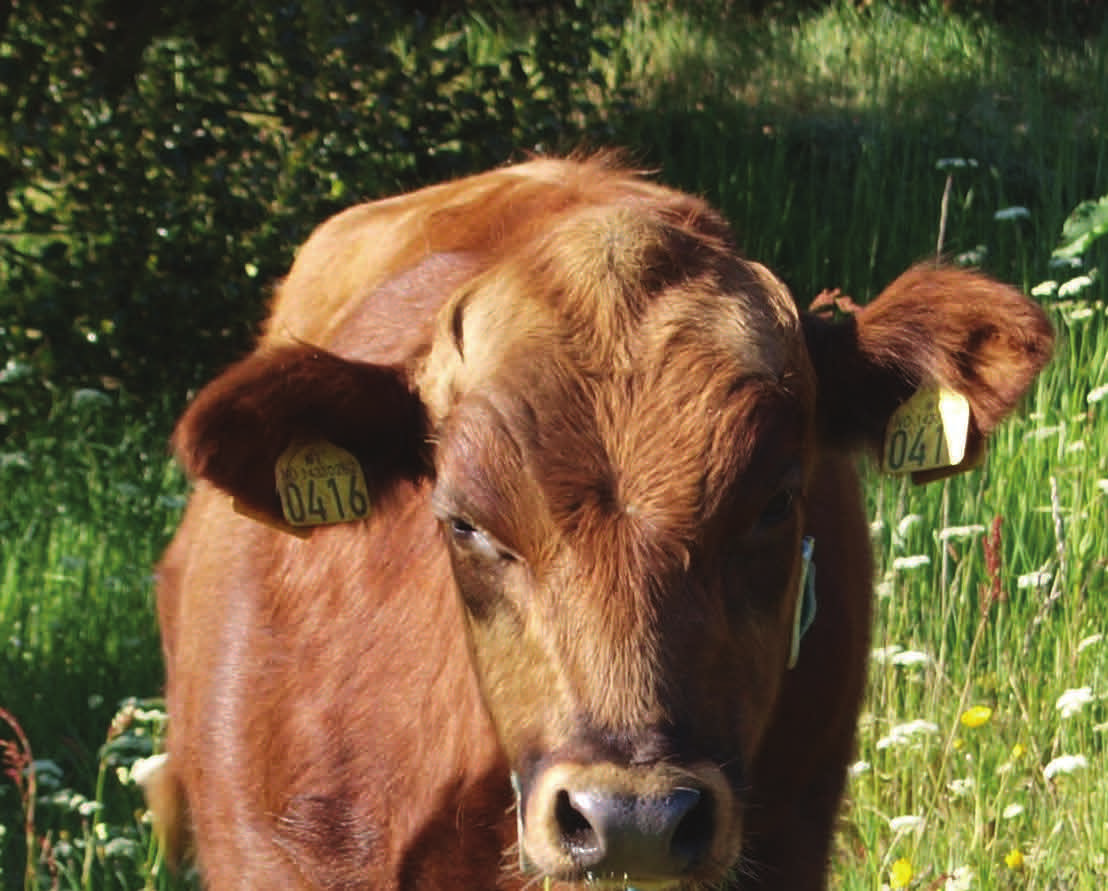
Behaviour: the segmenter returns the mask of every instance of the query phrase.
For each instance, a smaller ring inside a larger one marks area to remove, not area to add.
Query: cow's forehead
[[[671,205],[633,195],[628,201],[569,208],[523,244],[516,244],[462,289],[446,307],[420,385],[439,437],[442,491],[471,517],[522,549],[545,547],[552,529],[592,550],[620,541],[639,541],[632,550],[679,554],[750,461],[757,442],[780,438],[770,450],[788,456],[785,439],[799,440],[811,409],[812,385],[797,312],[787,289],[764,267],[740,258],[731,247],[725,223],[696,200],[676,195]]]
[[[700,200],[631,180],[627,193],[598,203],[572,202],[516,239],[508,232],[483,268],[445,303],[429,356],[419,375],[419,387],[436,427],[466,394],[485,387],[521,356],[533,363],[547,363],[553,372],[597,380],[658,375],[674,363],[705,363],[724,376],[780,378],[803,359],[798,315],[788,291],[764,266],[741,259],[731,246],[727,225]]]

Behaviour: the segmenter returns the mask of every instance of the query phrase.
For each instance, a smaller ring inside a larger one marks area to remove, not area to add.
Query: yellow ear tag
[[[349,452],[327,441],[294,441],[276,461],[276,484],[285,518],[289,524],[299,527],[351,522],[368,516],[370,512],[368,491],[362,469],[357,459]]]
[[[893,413],[886,428],[882,460],[882,469],[889,474],[901,474],[959,465],[965,457],[969,427],[970,411],[968,401],[963,395],[943,387],[933,385],[922,387]]]

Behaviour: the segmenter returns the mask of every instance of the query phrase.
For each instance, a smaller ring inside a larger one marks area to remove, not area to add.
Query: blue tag
[[[519,867],[522,873],[528,872],[531,865],[524,851],[523,835],[524,831],[523,812],[523,802],[521,796],[521,788],[518,774],[513,770],[510,774],[511,785],[514,795],[516,806],[517,840]]]
[[[815,589],[815,566],[812,560],[814,549],[814,539],[808,535],[802,539],[801,552],[802,561],[800,582],[798,589],[788,667],[793,668],[797,664],[801,640],[814,622],[817,611],[817,605]]]

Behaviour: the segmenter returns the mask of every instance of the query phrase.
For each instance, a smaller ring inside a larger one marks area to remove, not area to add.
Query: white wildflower
[[[1092,285],[1094,281],[1094,277],[1089,274],[1082,274],[1069,279],[1060,285],[1057,294],[1058,297],[1063,298],[1069,297],[1079,293]]]
[[[954,261],[957,265],[966,266],[977,266],[983,263],[987,255],[987,249],[985,245],[981,244],[974,248],[958,254],[954,257]]]
[[[87,817],[103,809],[103,805],[96,801],[86,800],[77,805],[77,812],[82,816]]]
[[[936,169],[940,171],[945,171],[954,169],[975,168],[979,166],[979,162],[975,159],[969,158],[949,157],[939,159],[936,163]]]
[[[117,836],[106,842],[103,849],[104,854],[109,858],[119,857],[130,860],[134,860],[141,856],[141,850],[137,842],[132,839],[120,836]]]
[[[925,821],[924,817],[916,815],[902,815],[889,819],[890,828],[897,833],[901,833],[915,830],[920,831],[924,828]]]
[[[1082,261],[1080,257],[1054,256],[1048,261],[1048,266],[1052,268],[1062,268],[1071,269],[1080,268]]]
[[[1102,642],[1104,639],[1104,633],[1096,633],[1089,636],[1080,641],[1076,648],[1076,653],[1079,654],[1088,648]]]
[[[931,562],[931,558],[927,555],[920,554],[894,558],[892,565],[893,571],[907,571],[928,566]]]
[[[1043,769],[1045,778],[1049,780],[1059,774],[1070,774],[1078,770],[1087,768],[1088,764],[1087,758],[1082,754],[1075,755],[1061,755],[1050,761]]]
[[[850,765],[848,772],[851,777],[857,777],[869,772],[872,766],[869,761],[859,760]]]
[[[1019,803],[1012,803],[1005,807],[1001,815],[1004,820],[1012,819],[1023,814],[1025,810],[1024,806]]]
[[[1090,686],[1066,689],[1056,702],[1056,710],[1060,711],[1062,719],[1069,718],[1083,710],[1084,706],[1096,700]]]
[[[871,536],[879,535],[887,527],[883,519],[876,519],[870,523],[870,532]]]
[[[1052,571],[1047,570],[1041,570],[1020,575],[1017,579],[1017,589],[1038,588],[1043,588],[1050,584],[1053,577]]]
[[[940,541],[945,542],[952,539],[957,540],[968,539],[985,532],[985,526],[980,524],[972,524],[968,525],[947,527],[939,531],[939,537]]]
[[[1087,395],[1086,400],[1088,404],[1095,404],[1105,399],[1108,395],[1108,383],[1097,387],[1090,391]]]
[[[1058,282],[1054,280],[1046,280],[1033,287],[1030,292],[1032,296],[1040,297],[1051,296],[1058,288]]]
[[[931,657],[925,652],[913,650],[908,650],[893,655],[890,661],[894,665],[902,667],[925,666],[931,663]]]
[[[1030,212],[1026,207],[1020,206],[1011,206],[997,210],[994,214],[994,220],[999,221],[1005,221],[1030,218]]]
[[[874,590],[875,596],[879,599],[887,599],[893,595],[893,585],[891,581],[886,580],[876,584]]]
[[[966,778],[957,778],[953,780],[948,784],[948,788],[955,797],[967,797],[972,793],[975,784],[973,778],[968,777]]]
[[[878,664],[885,664],[891,661],[895,656],[903,651],[903,647],[894,644],[885,647],[875,648],[871,650],[871,659]]]
[[[896,538],[903,540],[912,528],[922,522],[923,518],[921,514],[911,513],[902,518],[897,525],[896,530]]]
[[[162,753],[150,757],[137,759],[131,766],[130,773],[130,780],[141,786],[145,784],[165,767],[168,757],[167,753]]]
[[[876,744],[878,750],[900,745],[909,744],[918,738],[939,733],[939,726],[932,722],[919,719],[903,724],[897,725],[891,728],[888,735],[879,740]]]
[[[1097,481],[1096,485],[1099,490],[1108,496],[1108,479],[1101,479]]]
[[[944,891],[971,891],[973,883],[973,874],[968,866],[959,866],[948,877],[944,887]]]
[[[1064,430],[1062,425],[1053,425],[1049,426],[1036,428],[1026,433],[1024,438],[1036,440],[1043,440],[1060,433]]]
[[[1078,322],[1087,320],[1091,318],[1095,315],[1095,311],[1092,307],[1086,306],[1081,306],[1067,313],[1065,317],[1068,322]]]
[[[1087,447],[1084,440],[1076,440],[1066,445],[1065,452],[1069,454],[1085,451]]]

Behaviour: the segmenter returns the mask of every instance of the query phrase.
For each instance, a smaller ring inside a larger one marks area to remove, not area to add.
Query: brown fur
[[[565,801],[631,801],[648,810],[674,796],[696,803],[679,825],[692,847],[601,868],[655,886],[809,890],[821,888],[863,688],[870,612],[868,534],[850,450],[878,444],[888,414],[922,382],[939,381],[967,395],[979,441],[1011,410],[1050,354],[1051,332],[1041,312],[1018,293],[972,272],[917,266],[871,305],[840,323],[799,315],[786,289],[768,270],[737,255],[726,224],[700,200],[653,185],[605,161],[536,161],[351,209],[323,225],[306,244],[279,292],[259,348],[203,390],[174,434],[179,457],[200,483],[160,570],[159,605],[168,669],[170,756],[154,808],[188,810],[203,871],[210,888],[506,889],[534,885],[542,872],[572,888],[590,871],[566,830]],[[230,497],[277,520],[272,469],[284,447],[303,436],[321,436],[355,453],[365,470],[374,511],[365,522],[316,529],[304,541],[233,513]],[[794,670],[785,669],[804,534],[817,538],[819,613]],[[516,830],[509,770],[521,786],[525,875],[512,866]]]

